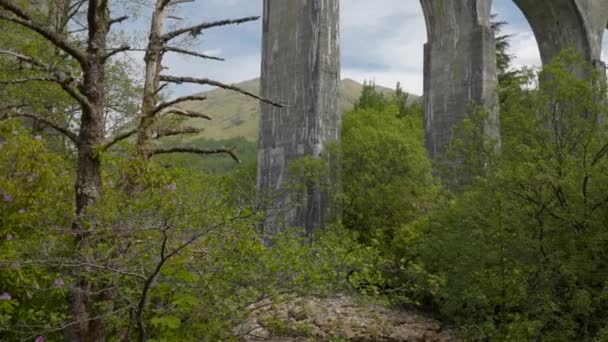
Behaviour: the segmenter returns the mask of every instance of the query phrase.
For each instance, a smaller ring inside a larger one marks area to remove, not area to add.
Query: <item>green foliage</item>
[[[502,149],[484,136],[485,110],[471,107],[470,114],[454,131],[451,151],[460,162],[452,179],[462,192],[443,196],[423,146],[422,108],[398,86],[394,96],[366,83],[353,111],[343,117],[343,141],[317,158],[305,157],[290,164],[290,188],[299,194],[318,189],[336,196],[336,203],[342,206],[341,219],[308,237],[295,228],[272,237],[268,249],[259,230],[263,207],[256,189],[255,143],[245,138],[216,140],[204,138],[188,139],[193,146],[209,148],[234,147],[244,166],[222,157],[201,158],[185,155],[159,157],[152,162],[141,159],[127,140],[103,156],[103,185],[99,201],[87,209],[84,231],[74,232],[74,149],[69,143],[50,134],[37,122],[0,121],[0,337],[4,340],[31,340],[42,334],[48,340],[61,340],[63,327],[74,322],[67,308],[69,290],[77,278],[102,291],[91,295],[95,310],[104,322],[107,340],[191,341],[237,339],[235,328],[247,320],[257,305],[311,295],[319,296],[356,289],[364,295],[389,299],[392,303],[425,308],[457,326],[465,340],[497,340],[608,341],[608,139],[606,89],[593,70],[578,58],[566,52],[536,78],[529,70],[509,71],[508,36],[497,38]],[[78,116],[73,103],[56,85],[28,82],[24,85],[0,88],[0,99],[8,104],[20,104],[61,124],[68,124]],[[127,76],[134,75],[129,60],[108,65],[108,121],[119,125],[107,131],[118,131],[137,116],[139,84]],[[0,46],[12,46],[67,71],[76,69],[43,40],[11,24],[0,23]],[[264,325],[276,335],[308,336],[311,328],[305,324],[290,327],[275,317],[264,317]],[[0,79],[41,76],[38,72],[0,56]],[[233,116],[228,125],[218,119],[218,127],[251,133],[253,125]],[[75,234],[87,234],[87,248],[75,247]],[[230,112],[258,107],[231,102]],[[176,128],[185,122],[169,118],[162,125]],[[497,34],[504,23],[493,24]]]
[[[195,170],[201,172],[215,174],[226,174],[234,171],[240,166],[235,161],[223,155],[218,155],[193,157],[191,154],[173,154],[156,157],[160,162],[182,168]],[[242,164],[249,165],[257,163],[257,147],[256,143],[242,138],[235,138],[220,140],[207,139],[202,137],[199,137],[185,143],[194,147],[207,149],[226,148],[232,148]],[[173,141],[167,141],[167,146],[171,145]]]
[[[14,340],[36,333],[30,329],[35,325],[39,331],[51,329],[61,323],[65,318],[65,300],[66,288],[63,283],[68,281],[68,276],[62,273],[60,268],[47,266],[57,254],[49,251],[64,251],[71,243],[70,237],[58,233],[72,221],[71,214],[72,210],[70,184],[71,171],[64,160],[48,152],[44,139],[40,136],[33,136],[25,130],[15,121],[0,122],[0,248],[2,252],[0,259],[0,293],[4,297],[0,302],[0,335],[10,340]]]
[[[438,184],[431,174],[431,165],[423,145],[422,115],[420,106],[416,103],[404,108],[403,97],[399,95],[394,99],[386,100],[382,95],[376,94],[372,86],[367,86],[359,102],[358,109],[345,115],[343,119],[342,140],[339,148],[341,165],[343,194],[343,221],[346,227],[359,232],[362,241],[380,246],[391,240],[395,231],[402,225],[415,219],[431,206],[439,190]]]
[[[371,83],[364,82],[362,90],[358,100],[356,101],[354,106],[354,110],[364,109],[368,109],[372,108],[381,111],[387,106],[388,102],[385,96],[385,94],[376,90],[375,82],[369,82]]]
[[[483,107],[471,104],[470,109],[470,114],[466,117],[452,129],[452,137],[447,149],[448,158],[456,162],[440,166],[440,171],[446,183],[449,183],[450,190],[458,193],[466,189],[478,178],[487,176],[487,171],[491,168],[493,163],[500,148],[499,142],[494,139],[487,134],[486,125],[488,118],[488,111]]]
[[[233,175],[218,176],[176,168],[167,169],[162,164],[140,160],[127,142],[121,145],[121,153],[104,155],[104,189],[99,202],[89,209],[87,227],[95,227],[89,233],[96,246],[75,254],[70,226],[73,198],[69,162],[46,150],[43,138],[33,136],[13,122],[5,121],[0,128],[2,178],[0,188],[5,199],[0,203],[0,212],[3,255],[0,284],[0,327],[3,337],[28,338],[44,332],[46,339],[60,339],[60,327],[71,321],[66,305],[66,294],[73,281],[71,274],[72,265],[86,260],[87,267],[81,273],[88,281],[116,291],[116,295],[99,295],[92,297],[100,311],[105,313],[107,339],[116,339],[124,335],[135,338],[140,334],[153,341],[198,341],[202,335],[209,340],[226,340],[234,337],[233,328],[246,319],[252,305],[269,298],[277,300],[312,294],[322,295],[352,289],[349,274],[358,279],[377,278],[377,266],[381,259],[376,250],[358,244],[353,233],[337,226],[328,228],[313,239],[305,238],[297,231],[287,231],[273,238],[273,248],[266,248],[257,228],[261,217],[256,207],[255,167],[238,168]],[[303,176],[314,177],[316,168],[310,167]],[[306,326],[293,330],[302,336],[306,333]],[[141,304],[142,312],[134,310]]]
[[[515,341],[543,339],[561,341],[601,339],[608,311],[605,295],[606,283],[606,230],[608,226],[608,203],[606,199],[608,179],[608,131],[600,118],[608,109],[600,99],[606,88],[592,76],[589,80],[579,78],[581,70],[594,74],[578,57],[565,52],[552,64],[545,67],[540,75],[540,86],[534,89],[514,88],[501,112],[503,143],[500,155],[489,156],[483,175],[477,177],[465,193],[444,203],[431,213],[425,221],[413,228],[405,228],[399,235],[407,239],[414,229],[413,252],[430,273],[440,276],[445,282],[433,300],[442,314],[460,326],[467,339],[511,340]]]
[[[376,265],[376,269],[348,276],[351,284],[366,295],[381,296],[394,303],[410,305],[422,304],[422,300],[436,293],[443,279],[428,272],[424,266],[410,250],[414,238],[394,235],[418,220],[435,205],[440,193],[440,184],[431,174],[431,164],[423,145],[422,108],[419,102],[408,103],[408,97],[398,86],[394,95],[390,97],[377,93],[372,85],[366,85],[356,110],[348,113],[343,117],[342,140],[338,148],[342,190],[339,197],[342,207],[342,223],[349,229],[358,233],[359,241],[382,252],[382,258]],[[411,234],[418,234],[414,229]]]
[[[502,82],[504,78],[509,76],[510,72],[509,71],[513,57],[514,56],[509,54],[510,42],[512,35],[502,35],[503,27],[507,25],[508,23],[504,21],[496,21],[497,15],[493,14],[491,17],[491,27],[494,33],[496,40],[496,51],[497,67],[499,78],[499,82]]]

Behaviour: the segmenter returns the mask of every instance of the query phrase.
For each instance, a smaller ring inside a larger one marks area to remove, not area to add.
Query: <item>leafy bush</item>
[[[442,314],[460,326],[466,338],[478,340],[530,340],[543,339],[561,341],[600,339],[608,312],[606,297],[606,237],[608,205],[606,198],[608,191],[608,129],[601,118],[608,110],[603,101],[597,101],[605,92],[605,86],[594,78],[580,79],[580,71],[585,69],[588,75],[597,75],[578,58],[567,52],[541,71],[539,87],[527,90],[513,89],[520,97],[510,96],[501,113],[503,144],[501,153],[492,156],[482,176],[476,178],[465,193],[445,202],[415,228],[414,253],[429,272],[446,280],[434,299]],[[412,235],[410,228],[406,228],[398,234],[403,240]],[[468,128],[483,124],[483,120],[467,122]]]
[[[398,106],[400,98],[386,99],[382,96],[373,96],[373,89],[364,91],[358,109],[344,115],[341,142],[338,148],[342,176],[341,181],[342,186],[343,222],[346,227],[359,232],[361,241],[377,246],[387,246],[400,226],[416,219],[431,207],[439,192],[439,185],[431,173],[431,164],[423,144],[422,112],[419,104],[415,103],[404,110]]]
[[[60,268],[54,266],[57,255],[65,252],[72,243],[70,237],[59,233],[72,222],[72,199],[73,195],[70,191],[70,181],[71,171],[66,161],[47,150],[43,136],[32,135],[15,122],[0,123],[0,247],[2,254],[0,261],[0,335],[10,339],[15,339],[19,336],[29,336],[36,337],[35,333],[54,328],[65,319],[66,284],[69,280],[69,276],[62,273]]]

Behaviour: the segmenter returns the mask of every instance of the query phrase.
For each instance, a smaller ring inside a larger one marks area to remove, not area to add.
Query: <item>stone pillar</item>
[[[328,213],[327,198],[319,188],[309,189],[301,195],[301,202],[294,206],[295,195],[284,190],[289,178],[288,163],[303,156],[319,157],[328,143],[339,138],[340,117],[338,108],[339,86],[339,0],[264,0],[262,69],[261,76],[261,96],[287,104],[284,108],[278,108],[265,104],[261,104],[261,112],[258,147],[258,165],[257,184],[262,195],[271,200],[264,226],[264,233],[270,237],[284,226],[305,228],[307,233],[322,225]]]
[[[432,159],[442,165],[449,165],[458,161],[448,160],[446,153],[446,147],[452,136],[452,128],[462,121],[473,104],[484,105],[490,113],[485,128],[487,136],[500,143],[500,135],[498,118],[497,76],[495,39],[490,23],[491,0],[421,0],[427,28],[428,41],[424,49],[424,121],[426,136],[426,145]]]

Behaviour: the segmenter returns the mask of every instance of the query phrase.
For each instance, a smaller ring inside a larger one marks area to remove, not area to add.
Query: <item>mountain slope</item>
[[[196,119],[189,120],[183,125],[205,129],[197,136],[192,136],[186,141],[203,137],[207,139],[222,140],[241,137],[248,141],[257,142],[259,114],[259,105],[258,101],[237,93],[221,89],[215,89],[198,94],[207,97],[207,101],[193,101],[182,105],[183,109],[193,110],[206,114],[212,117],[211,121]],[[340,109],[344,112],[352,109],[362,90],[363,85],[350,79],[343,79],[340,85]],[[236,84],[236,86],[256,94],[259,94],[259,79],[255,79]],[[393,93],[392,89],[377,86],[378,90],[385,93]],[[419,97],[411,95],[413,100]]]

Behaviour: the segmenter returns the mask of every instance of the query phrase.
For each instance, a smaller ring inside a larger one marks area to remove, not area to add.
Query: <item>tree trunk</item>
[[[137,140],[137,147],[140,154],[146,159],[151,158],[151,140],[153,136],[153,126],[156,120],[156,112],[155,114],[157,92],[159,88],[159,76],[162,69],[163,43],[161,36],[165,14],[165,9],[163,5],[163,1],[157,1],[151,24],[149,40],[144,59],[145,63],[145,79],[142,106],[142,119],[139,126],[139,130]]]
[[[104,134],[104,127],[103,120],[105,108],[104,96],[105,66],[105,56],[107,52],[107,35],[109,27],[109,10],[107,0],[90,0],[88,11],[89,36],[87,42],[86,61],[82,66],[84,76],[81,91],[88,101],[83,107],[78,143],[78,158],[76,182],[76,219],[72,227],[75,235],[77,263],[86,263],[88,250],[95,248],[96,240],[93,231],[94,227],[89,224],[87,209],[98,201],[102,186],[101,175],[101,164],[96,148],[103,144]],[[99,293],[100,285],[93,286],[89,281],[87,275],[91,271],[85,267],[77,267],[73,270],[76,281],[69,294],[69,310],[77,324],[67,329],[65,337],[69,341],[89,342],[105,340],[105,331],[102,319],[96,318],[100,314],[92,307],[97,300],[93,300],[93,293]]]

